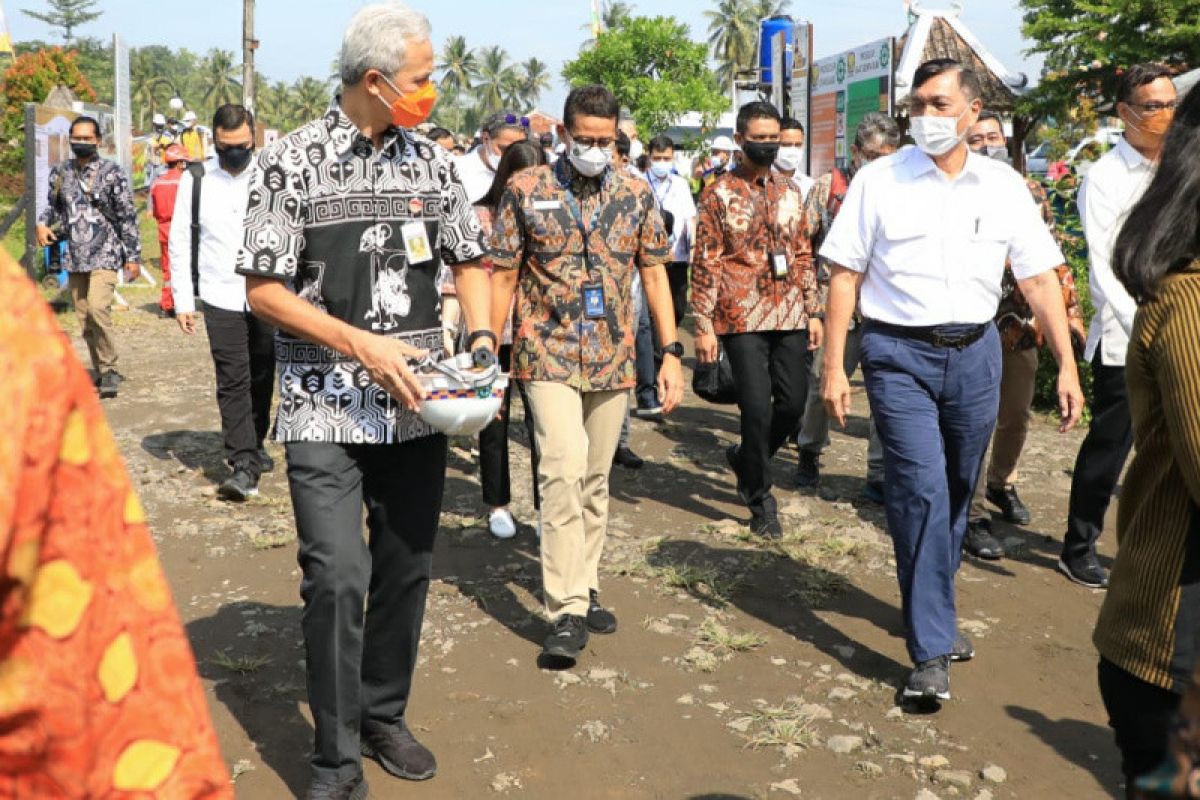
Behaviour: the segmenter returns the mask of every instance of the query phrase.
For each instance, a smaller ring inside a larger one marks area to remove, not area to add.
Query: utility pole
[[[259,43],[254,37],[254,12],[255,0],[243,0],[243,105],[253,113],[255,109],[255,82],[254,53]]]

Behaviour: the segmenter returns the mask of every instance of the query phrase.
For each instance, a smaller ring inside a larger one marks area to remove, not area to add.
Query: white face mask
[[[571,165],[582,175],[586,177],[595,177],[601,174],[610,164],[612,157],[611,151],[597,147],[585,147],[573,141],[570,146],[569,157]]]
[[[493,152],[489,144],[484,144],[484,160],[486,165],[494,172],[498,170],[501,157]]]
[[[956,117],[939,117],[926,115],[912,118],[910,128],[914,140],[919,148],[927,154],[934,157],[944,155],[953,149],[963,140],[965,133],[958,133],[958,124],[967,112],[965,111]]]
[[[800,169],[803,163],[804,151],[802,147],[796,146],[785,146],[779,148],[774,165],[777,170],[784,172],[794,172]]]
[[[653,161],[650,166],[651,173],[658,179],[664,179],[671,174],[673,167],[672,162],[660,161]]]

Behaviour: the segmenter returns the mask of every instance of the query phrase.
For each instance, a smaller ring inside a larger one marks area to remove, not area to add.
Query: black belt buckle
[[[936,347],[945,348],[951,348],[960,351],[972,344],[980,338],[985,331],[985,326],[981,326],[976,330],[957,337],[947,337],[937,333],[931,333],[929,341]]]

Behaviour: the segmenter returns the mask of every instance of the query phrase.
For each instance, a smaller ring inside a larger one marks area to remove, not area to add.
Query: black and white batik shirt
[[[242,275],[284,279],[299,296],[343,322],[436,353],[442,350],[441,303],[437,280],[440,267],[478,260],[485,253],[481,230],[450,156],[422,137],[403,130],[390,130],[381,149],[375,150],[335,102],[325,116],[294,131],[260,153],[250,187],[244,242],[236,267]],[[280,377],[280,401],[276,428],[278,440],[362,444],[403,442],[435,433],[434,429],[406,410],[372,380],[362,365],[333,351],[279,331],[276,348]],[[410,258],[405,242],[413,243],[414,222],[423,226],[427,239],[417,243]]]

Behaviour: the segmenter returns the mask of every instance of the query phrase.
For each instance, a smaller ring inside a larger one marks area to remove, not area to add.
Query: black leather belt
[[[947,327],[963,327],[961,326],[933,326],[929,327],[901,326],[868,319],[865,324],[867,330],[875,330],[899,337],[917,340],[942,348],[961,350],[973,344],[983,337],[992,323],[984,323],[952,336],[943,333]]]

